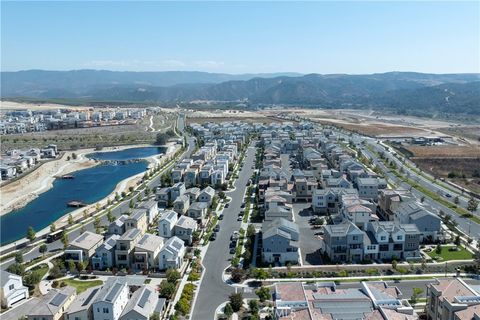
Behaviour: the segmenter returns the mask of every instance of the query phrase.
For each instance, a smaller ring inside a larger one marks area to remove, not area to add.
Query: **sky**
[[[410,71],[436,73],[459,73],[480,72],[480,2],[359,2],[180,2],[108,2],[40,1],[26,2],[1,0],[1,68],[3,72],[32,69],[58,70],[93,69],[128,71],[149,71],[190,70],[227,73],[264,73],[279,72],[360,74],[393,71]]]

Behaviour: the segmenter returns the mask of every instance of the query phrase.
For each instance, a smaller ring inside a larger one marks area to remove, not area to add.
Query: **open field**
[[[464,139],[473,144],[480,144],[480,125],[470,125],[466,126],[452,126],[440,128],[439,127],[439,131],[450,135],[459,137],[460,139]]]
[[[84,110],[90,108],[86,106],[63,105],[61,104],[49,103],[27,103],[11,101],[1,101],[0,104],[2,110],[46,110],[67,109]]]
[[[233,117],[187,117],[187,124],[193,123],[204,124],[202,123],[215,122],[217,123],[222,122],[229,122],[240,121],[250,123],[264,123],[281,122],[280,120],[272,118],[269,118],[260,116],[258,117],[237,117],[239,118]]]
[[[406,146],[405,148],[412,152],[414,155],[414,157],[425,158],[467,158],[471,157],[480,158],[480,148],[472,146],[452,146],[442,145],[440,146]]]
[[[149,144],[155,142],[156,133],[150,131],[150,115],[134,124],[95,127],[91,128],[82,128],[59,130],[51,130],[40,132],[32,132],[21,134],[15,134],[2,136],[1,152],[11,149],[18,149],[36,147],[42,147],[49,144],[56,144],[60,150],[73,150],[83,148],[91,148],[99,146],[107,146],[137,144]],[[164,130],[174,124],[175,115],[158,114],[153,116],[152,120],[155,131]]]

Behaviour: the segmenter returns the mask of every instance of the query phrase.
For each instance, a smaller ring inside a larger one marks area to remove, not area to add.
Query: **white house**
[[[1,306],[4,308],[9,308],[15,303],[24,299],[28,299],[29,295],[28,288],[23,285],[22,281],[22,277],[2,270],[0,271],[1,279]]]
[[[121,281],[117,278],[111,276],[105,283],[100,290],[92,306],[93,316],[94,319],[107,320],[118,320],[129,299],[129,289],[126,283]]]
[[[165,238],[169,238],[173,236],[174,234],[174,229],[176,222],[177,224],[178,218],[177,213],[171,210],[166,210],[161,216],[158,223],[158,229],[159,235]]]
[[[132,295],[121,315],[119,320],[148,320],[155,311],[159,300],[158,295],[151,287],[144,285],[136,290]]]
[[[186,249],[183,242],[179,237],[173,236],[165,242],[164,246],[161,250],[159,254],[159,269],[164,270],[170,268],[176,269],[181,267],[183,259]]]

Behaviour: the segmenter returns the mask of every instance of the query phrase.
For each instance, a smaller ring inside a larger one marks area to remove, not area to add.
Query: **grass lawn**
[[[448,249],[452,247],[444,246],[441,253],[437,254],[435,250],[433,250],[427,254],[433,259],[439,261],[460,260],[464,260],[473,259],[473,254],[465,249],[464,247],[458,247],[461,249],[458,251],[448,251],[450,250]],[[441,256],[441,259],[436,258]]]
[[[42,264],[38,266],[31,269],[31,271],[34,271],[40,274],[40,275],[43,279],[43,276],[47,273],[49,269],[47,265],[46,264]]]
[[[104,283],[100,280],[86,281],[82,281],[70,279],[65,279],[67,280],[60,280],[70,286],[75,287],[78,294],[92,287],[98,286],[103,284]]]

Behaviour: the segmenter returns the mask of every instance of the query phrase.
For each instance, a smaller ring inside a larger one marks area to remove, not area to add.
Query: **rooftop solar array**
[[[84,306],[88,305],[93,298],[96,294],[98,292],[99,288],[97,288],[93,290],[92,291],[82,304],[82,306]]]
[[[123,286],[123,284],[119,283],[115,283],[115,284],[105,299],[107,301],[112,302],[115,297],[119,291]]]
[[[151,293],[149,290],[145,290],[142,295],[138,303],[138,306],[142,308],[144,308],[144,307],[148,300]]]
[[[50,302],[51,305],[59,307],[57,306],[59,306],[66,300],[67,296],[61,293],[57,293]]]

